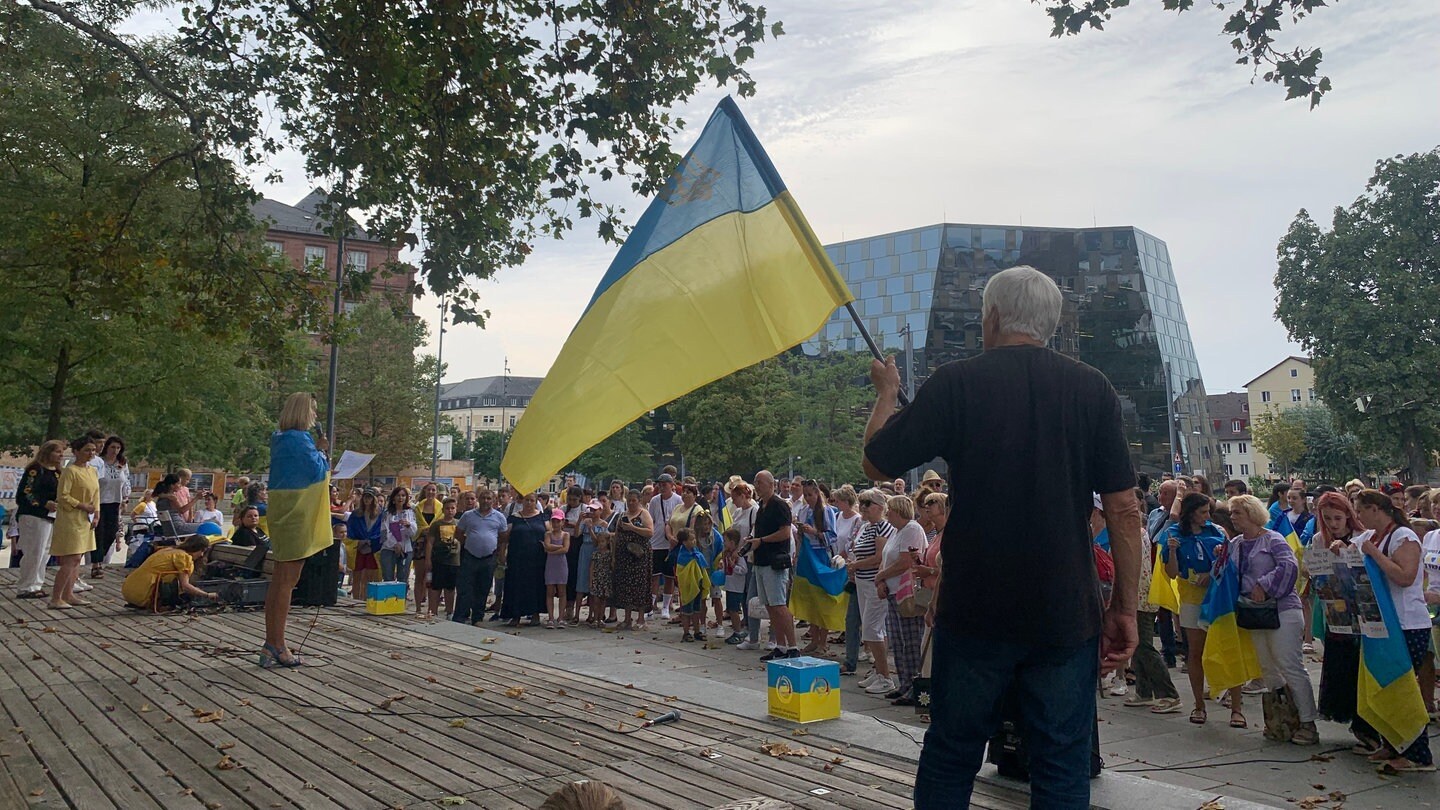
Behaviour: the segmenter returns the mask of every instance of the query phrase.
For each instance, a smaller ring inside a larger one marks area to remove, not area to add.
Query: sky
[[[1302,100],[1285,102],[1283,89],[1251,78],[1220,31],[1225,15],[1203,4],[1179,16],[1153,0],[1122,10],[1105,30],[1054,40],[1042,7],[1022,0],[893,0],[877,15],[875,3],[845,0],[822,3],[771,0],[769,18],[783,21],[786,35],[759,45],[752,70],[759,92],[739,104],[820,239],[829,243],[943,222],[1069,227],[1134,225],[1167,242],[1206,387],[1211,394],[1238,389],[1287,355],[1301,353],[1274,317],[1275,246],[1301,208],[1327,226],[1333,209],[1359,197],[1378,159],[1436,148],[1440,141],[1440,7],[1432,0],[1337,3],[1286,29],[1281,47],[1320,45],[1334,88],[1314,111]],[[507,358],[512,375],[544,376],[617,249],[581,226],[562,241],[539,243],[526,264],[476,284],[491,315],[486,328],[449,326],[442,351],[449,381],[500,374]],[[725,90],[707,87],[677,112],[691,125],[676,142],[677,153],[689,146]],[[294,204],[310,189],[296,155],[276,159],[285,181],[260,187],[267,196]],[[425,295],[414,308],[430,325],[433,353],[438,319],[437,299]],[[646,201],[627,197],[623,180],[608,193],[638,219]]]

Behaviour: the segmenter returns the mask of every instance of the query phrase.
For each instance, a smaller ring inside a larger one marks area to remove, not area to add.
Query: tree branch
[[[203,131],[203,119],[180,93],[165,84],[151,69],[142,54],[111,32],[82,18],[67,7],[48,0],[26,0],[32,8],[46,12],[91,37],[94,41],[118,52],[134,65],[138,73],[143,80],[178,108],[188,118],[190,131],[200,138]]]

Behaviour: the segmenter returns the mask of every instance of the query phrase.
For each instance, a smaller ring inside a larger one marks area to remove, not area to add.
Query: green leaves
[[[1234,35],[1229,44],[1239,55],[1235,63],[1252,65],[1256,76],[1285,88],[1287,100],[1308,97],[1312,109],[1331,89],[1330,78],[1317,75],[1322,56],[1320,48],[1300,48],[1287,52],[1276,49],[1274,35],[1287,22],[1295,24],[1317,9],[1326,5],[1325,0],[1243,0],[1230,14],[1221,29],[1223,34]],[[1087,28],[1101,30],[1115,10],[1129,5],[1128,0],[1033,0],[1044,5],[1052,21],[1052,36],[1076,35]],[[1194,0],[1161,0],[1162,9],[1179,13],[1191,10]],[[1211,1],[1215,11],[1225,12],[1226,3]],[[1272,68],[1261,72],[1264,65]]]
[[[1440,149],[1381,161],[1362,195],[1348,207],[1335,209],[1332,229],[1324,230],[1302,209],[1278,247],[1276,314],[1293,338],[1313,354],[1318,391],[1343,427],[1354,431],[1371,452],[1403,458],[1411,477],[1419,480],[1430,466],[1431,453],[1440,446],[1440,323],[1433,313],[1440,290]]]

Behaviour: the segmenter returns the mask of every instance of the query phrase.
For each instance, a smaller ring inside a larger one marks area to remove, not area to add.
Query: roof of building
[[[444,400],[490,396],[503,396],[528,398],[532,397],[544,378],[515,376],[491,376],[469,379],[458,382],[442,384],[441,394],[442,408]]]
[[[308,235],[319,235],[330,241],[330,236],[325,233],[327,222],[317,213],[327,198],[325,192],[318,187],[293,206],[268,198],[263,198],[252,206],[252,214],[260,221],[268,223],[271,230]],[[353,217],[349,217],[353,230],[346,237],[368,241],[377,241],[368,234]]]
[[[1308,366],[1311,364],[1310,358],[1301,356],[1289,356],[1269,368],[1250,381],[1245,384],[1247,388],[1259,379],[1280,367],[1291,360],[1296,361]]]
[[[1209,395],[1205,399],[1210,419],[1221,422],[1220,427],[1216,430],[1217,438],[1225,439],[1249,435],[1249,426],[1251,418],[1248,408],[1248,395],[1243,391]],[[1231,430],[1234,420],[1241,420],[1245,426],[1239,431]]]

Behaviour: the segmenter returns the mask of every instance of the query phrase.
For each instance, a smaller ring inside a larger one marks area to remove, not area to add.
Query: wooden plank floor
[[[352,810],[457,806],[534,809],[553,789],[577,779],[602,779],[623,796],[628,807],[686,810],[749,802],[749,806],[888,810],[909,807],[914,763],[874,752],[807,744],[784,724],[763,722],[613,683],[591,679],[415,632],[415,618],[366,616],[357,603],[322,609],[298,608],[292,613],[290,643],[302,642],[307,667],[264,671],[255,664],[264,617],[254,611],[155,617],[125,609],[117,593],[123,572],[113,570],[86,596],[93,605],[64,612],[46,611],[43,601],[14,599],[14,570],[0,575],[0,808],[218,808]],[[979,784],[974,807],[1024,808],[1027,796]],[[674,707],[685,712],[681,723],[637,731],[642,719]],[[776,741],[810,749],[810,756],[775,758],[761,751],[761,744]]]

